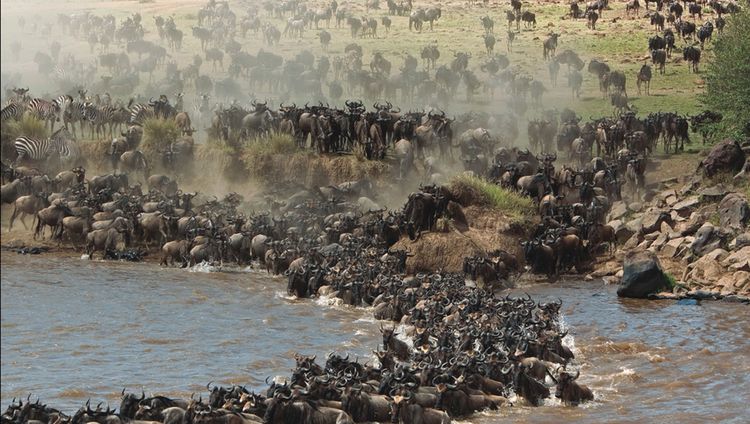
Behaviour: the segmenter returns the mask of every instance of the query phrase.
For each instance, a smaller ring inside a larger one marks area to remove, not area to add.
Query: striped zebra
[[[74,137],[76,133],[74,124],[79,123],[82,137],[84,133],[84,125],[86,122],[86,108],[90,103],[76,98],[66,109],[63,118],[64,128],[68,129],[69,123]]]
[[[27,111],[37,118],[45,122],[45,126],[48,122],[50,126],[50,131],[53,131],[55,121],[59,121],[59,114],[61,110],[60,105],[55,101],[49,101],[39,98],[35,98],[30,100],[27,106]]]
[[[61,163],[70,164],[76,161],[80,156],[80,149],[74,137],[63,127],[54,132],[50,138],[43,139],[21,136],[15,139],[14,144],[17,155],[14,165],[15,166],[25,160],[36,162],[47,162],[51,157],[55,156],[59,159]]]
[[[97,136],[102,135],[106,135],[105,129],[105,125],[109,125],[109,136],[113,136],[113,129],[116,117],[117,108],[111,106],[103,105],[98,107],[91,104],[85,108],[85,117],[91,128],[91,138],[94,139],[94,133],[95,131]]]
[[[150,118],[155,118],[154,107],[147,104],[139,103],[134,105],[130,109],[130,117],[129,124],[136,124],[143,125],[144,121]]]
[[[17,120],[21,118],[24,110],[23,106],[17,103],[11,102],[3,107],[0,111],[0,122],[4,122],[8,120]]]

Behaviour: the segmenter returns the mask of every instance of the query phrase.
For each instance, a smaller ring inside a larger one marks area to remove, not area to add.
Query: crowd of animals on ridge
[[[307,49],[287,59],[274,51],[280,37],[299,37],[314,26],[324,47],[330,43],[331,33],[321,27],[349,25],[352,38],[377,34],[377,20],[373,17],[356,17],[354,4],[316,4],[293,0],[249,5],[239,17],[226,2],[211,1],[197,12],[198,24],[190,29],[193,37],[200,41],[201,54],[196,55],[183,67],[174,59],[182,47],[183,32],[171,16],[154,16],[153,32],[138,12],[119,21],[112,15],[98,16],[92,13],[60,14],[55,22],[31,23],[33,33],[45,36],[58,35],[88,42],[92,53],[98,52],[92,63],[63,50],[64,42],[52,41],[49,52],[36,51],[34,58],[39,74],[55,81],[59,91],[75,97],[85,84],[93,92],[140,100],[136,92],[143,73],[149,76],[144,92],[195,93],[188,101],[198,119],[198,130],[209,127],[214,112],[234,102],[248,102],[252,92],[264,93],[286,103],[308,99],[325,102],[338,102],[344,97],[360,97],[374,101],[385,98],[396,99],[404,105],[447,104],[455,100],[458,88],[463,86],[468,102],[481,89],[492,98],[496,91],[509,94],[506,98],[510,112],[522,117],[530,106],[540,110],[543,94],[549,90],[545,83],[514,66],[507,56],[495,53],[494,19],[487,14],[476,24],[482,31],[487,54],[477,66],[470,66],[472,54],[466,51],[455,51],[449,64],[438,65],[438,60],[446,54],[434,41],[415,52],[403,52],[403,64],[397,71],[383,52],[375,51],[366,67],[363,47],[355,42],[348,44],[341,55],[316,57]],[[724,17],[741,9],[734,1],[723,3],[714,0],[704,3],[656,2],[656,9],[646,14],[657,34],[644,41],[654,66],[662,75],[679,39],[684,40],[683,58],[697,72],[704,43],[712,37],[714,26],[720,34],[726,22]],[[580,97],[585,63],[571,48],[557,53],[560,34],[550,33],[541,42],[542,57],[548,61],[549,83],[556,87],[560,66],[568,67],[568,84],[574,97]],[[599,58],[590,61],[588,69],[598,80],[603,95],[620,111],[630,109],[625,72],[613,69]],[[400,2],[388,1],[388,13],[383,20],[406,23],[411,31],[423,31],[423,22],[429,22],[431,31],[443,14],[440,7],[413,7],[411,1]],[[529,31],[536,31],[536,18],[530,7],[519,0],[512,0],[506,15],[509,27],[507,49],[511,52],[513,40],[522,20]],[[609,9],[607,0],[596,0],[582,6],[571,2],[569,18],[586,18],[594,21]],[[651,65],[644,64],[634,77],[640,94],[642,87],[648,95],[652,71]],[[10,44],[11,54],[15,61],[25,52],[19,39]],[[246,51],[249,42],[260,36],[266,45],[255,52]],[[5,86],[20,85],[21,75],[4,75]],[[640,11],[638,0],[627,4],[626,13],[635,17]],[[704,6],[712,10],[716,19],[704,19],[702,13]],[[287,20],[284,30],[277,29],[273,20]],[[366,13],[376,12],[380,6],[368,3]],[[162,80],[153,80],[155,70],[164,70]],[[26,20],[21,16],[17,24],[26,29]],[[158,39],[148,40],[146,34],[158,34]]]

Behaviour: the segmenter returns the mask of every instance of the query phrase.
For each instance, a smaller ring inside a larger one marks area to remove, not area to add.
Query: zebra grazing
[[[35,162],[47,162],[51,157],[56,156],[60,161],[61,166],[66,166],[71,164],[77,160],[80,156],[80,149],[75,139],[68,130],[63,127],[54,132],[50,138],[43,139],[21,136],[15,139],[14,144],[17,155],[14,165],[15,167],[24,160]]]

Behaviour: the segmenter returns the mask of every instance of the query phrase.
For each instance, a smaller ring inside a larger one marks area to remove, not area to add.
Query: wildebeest
[[[554,57],[559,37],[559,34],[551,33],[547,39],[543,43],[543,59],[550,59]]]
[[[576,381],[581,372],[577,372],[575,377],[563,370],[555,380],[557,384],[556,392],[555,396],[560,399],[564,404],[576,406],[580,403],[594,400],[593,392],[586,386],[580,385]]]
[[[698,72],[698,67],[701,57],[701,50],[694,46],[688,46],[683,49],[683,59],[688,63],[690,71],[696,73]]]
[[[641,94],[641,85],[645,85],[645,94],[649,96],[650,81],[652,77],[652,73],[650,65],[644,64],[639,71],[636,78],[637,88],[639,95]]]

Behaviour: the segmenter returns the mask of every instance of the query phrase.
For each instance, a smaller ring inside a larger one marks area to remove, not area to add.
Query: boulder
[[[608,225],[613,226],[611,227],[615,230],[615,234],[618,244],[622,244],[628,240],[635,232],[630,229],[619,220],[614,220],[616,221],[611,221]]]
[[[718,281],[726,272],[719,262],[706,256],[699,259],[692,264],[691,264],[684,280],[689,282],[692,280],[702,283]]]
[[[618,201],[613,203],[608,216],[608,221],[616,220],[624,216],[628,212],[628,208],[626,204],[622,201]]]
[[[744,271],[738,271],[731,274],[726,274],[719,279],[715,284],[722,294],[726,294],[743,293],[750,289],[750,272]]]
[[[750,246],[750,233],[742,233],[730,242],[728,246],[730,250],[736,250],[746,246]]]
[[[742,168],[733,178],[734,182],[742,182],[743,180],[747,180],[750,176],[750,159],[746,159],[746,160]]]
[[[705,175],[709,177],[713,176],[721,172],[726,172],[737,173],[742,169],[745,162],[745,154],[740,146],[737,142],[727,139],[715,145],[710,151],[705,159],[699,164],[699,169],[703,169]]]
[[[693,196],[678,202],[672,205],[672,209],[677,212],[681,216],[687,218],[697,207],[700,203],[698,197]]]
[[[658,292],[669,289],[670,283],[666,275],[663,271],[657,257],[651,252],[646,251],[631,253],[627,255],[624,261],[622,281],[617,291],[618,297],[641,298],[647,298],[649,294]]]
[[[695,239],[690,246],[690,250],[696,255],[701,256],[721,246],[721,241],[718,237],[718,232],[712,224],[708,223],[704,223],[695,234]]]
[[[689,220],[685,222],[680,223],[676,229],[680,232],[682,236],[686,236],[695,234],[701,227],[707,219],[706,215],[702,213],[698,212],[693,212],[690,216]]]
[[[718,202],[731,191],[722,184],[718,184],[699,191],[699,195],[702,200],[708,202]]]
[[[665,199],[665,201],[666,205],[671,207],[677,203],[678,202],[678,198],[675,196],[670,196]]]
[[[640,234],[636,233],[634,233],[623,245],[623,250],[627,251],[627,250],[636,248],[641,242],[642,240]],[[620,243],[618,237],[618,244]]]
[[[722,264],[729,267],[734,270],[746,270],[750,269],[750,246],[746,246],[732,253],[723,260]]]
[[[665,244],[661,250],[662,254],[667,257],[674,257],[678,255],[681,251],[680,247],[684,242],[684,238],[678,238],[671,240]]]
[[[750,218],[750,208],[746,199],[741,195],[737,193],[730,193],[723,198],[719,204],[718,209],[722,228],[740,229],[744,228]]]
[[[643,204],[639,202],[632,202],[627,204],[627,208],[631,211],[636,212],[640,212],[643,208]]]
[[[648,234],[652,232],[660,230],[662,222],[667,222],[668,224],[672,224],[671,220],[671,216],[666,212],[662,210],[648,210],[643,216],[641,222],[642,225],[641,230],[641,234]]]
[[[665,233],[659,233],[657,237],[650,246],[658,250],[662,248],[669,240],[668,235]],[[651,233],[653,234],[657,234],[657,233]]]
[[[729,252],[723,249],[719,248],[715,249],[706,255],[705,256],[711,259],[713,259],[717,261],[721,261],[728,257],[729,253]]]
[[[669,234],[673,232],[673,228],[666,221],[661,222],[660,227],[660,233]]]

